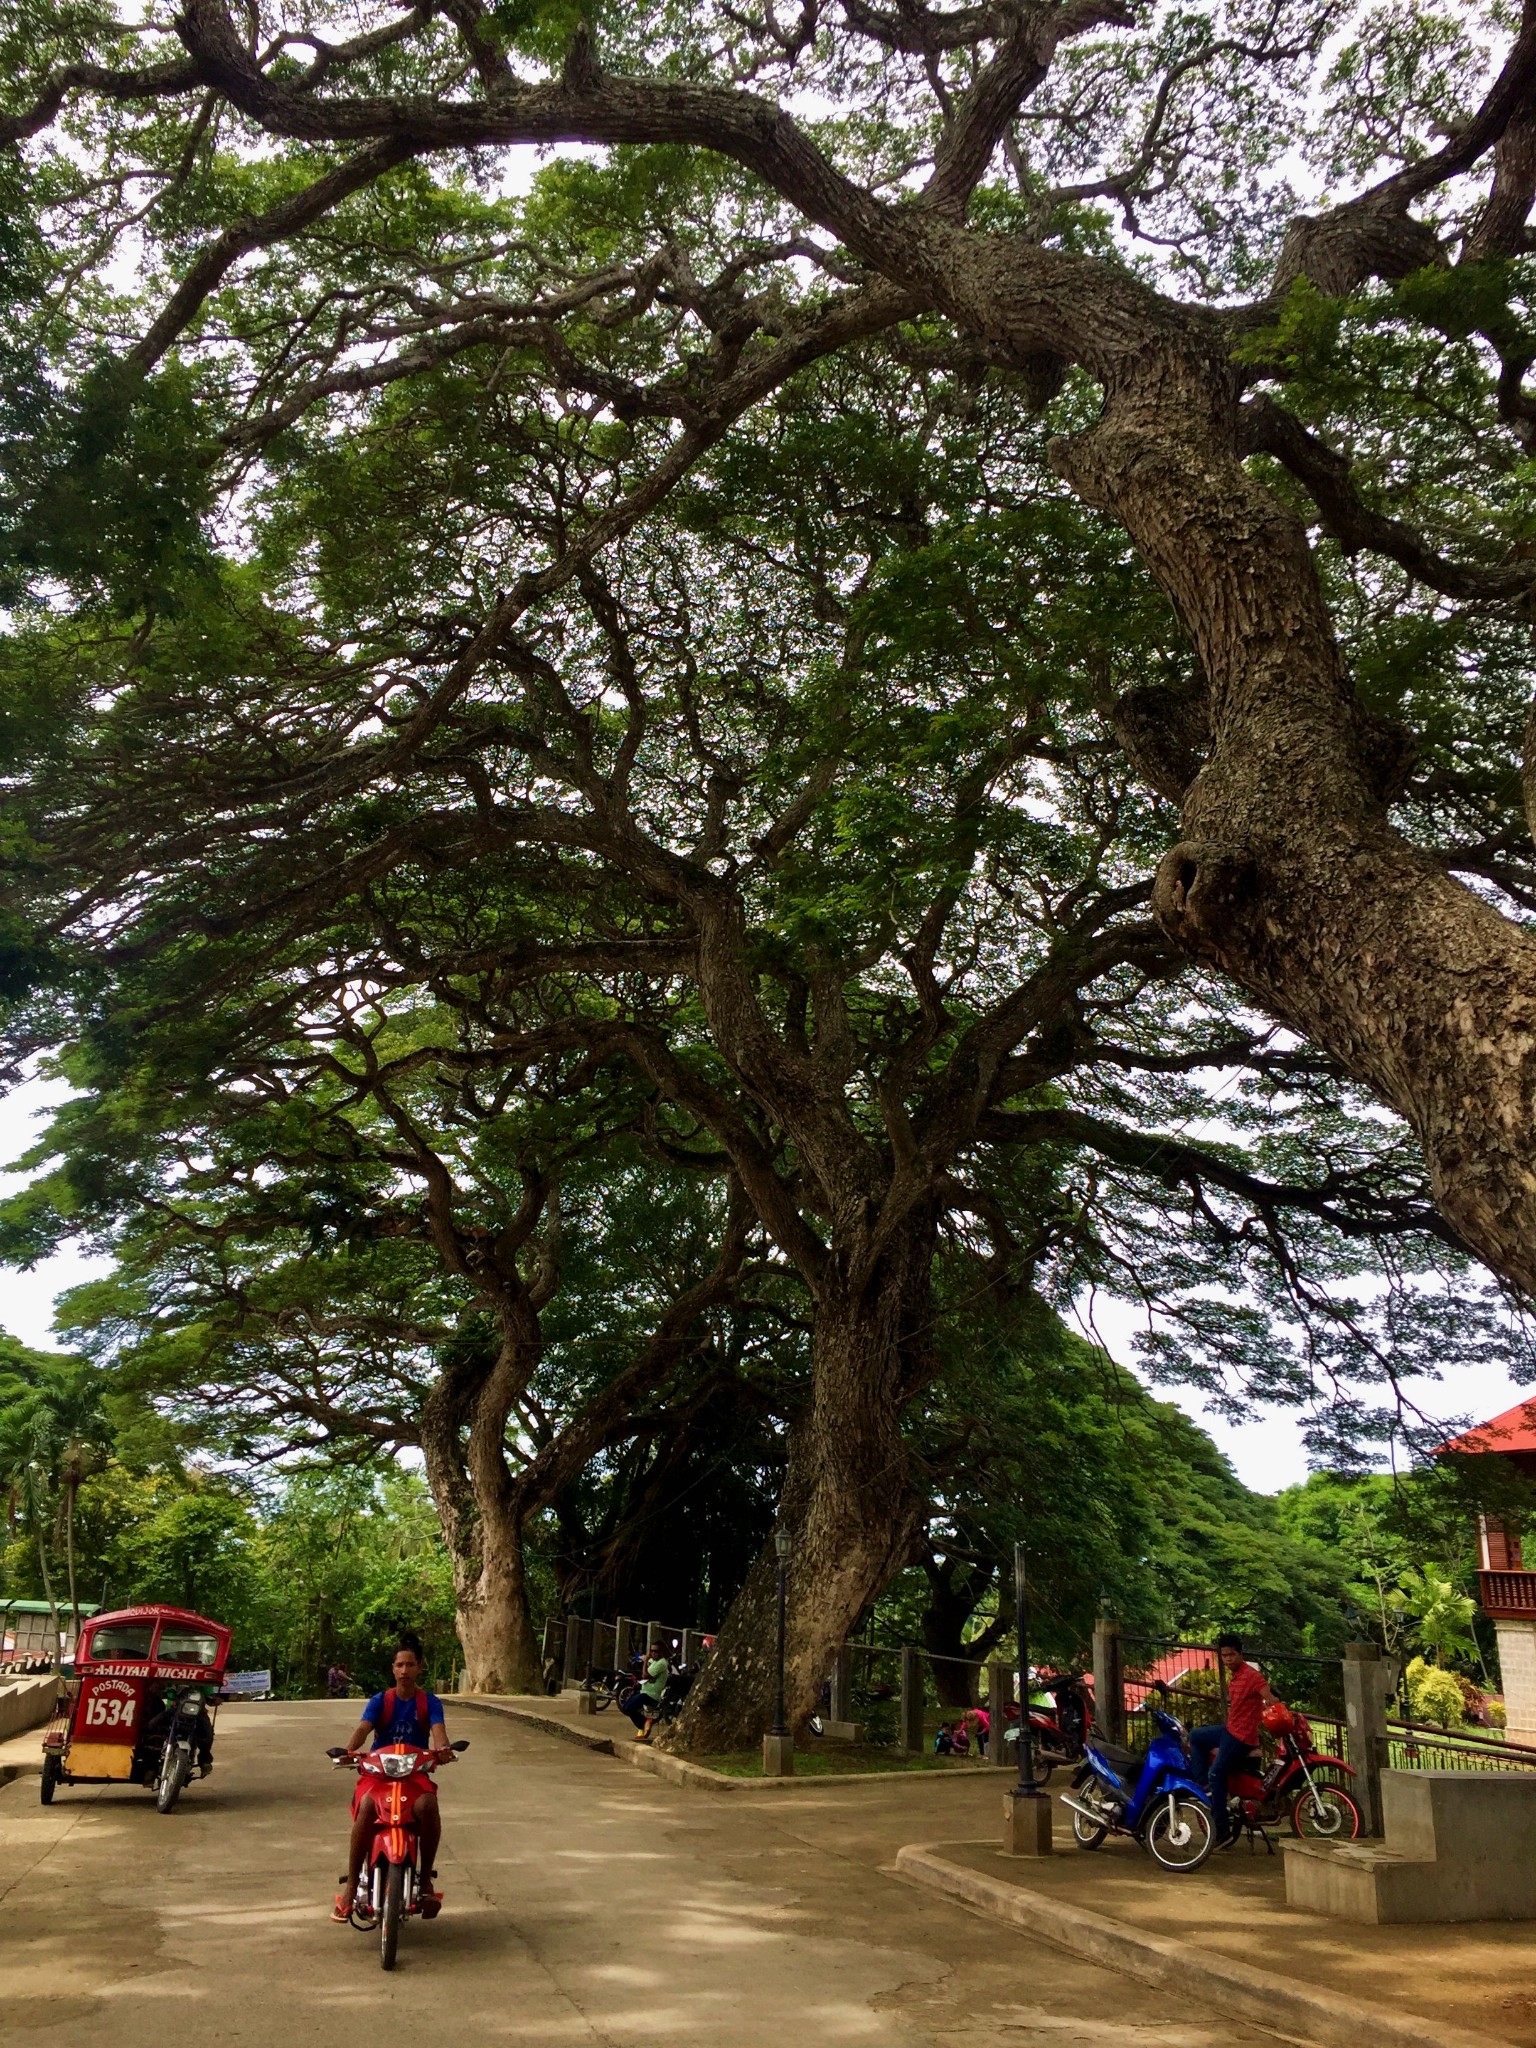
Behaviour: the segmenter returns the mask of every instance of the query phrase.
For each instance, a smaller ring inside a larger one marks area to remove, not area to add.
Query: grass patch
[[[893,1750],[872,1746],[838,1744],[795,1749],[794,1773],[798,1777],[840,1777],[895,1772],[950,1771],[965,1767],[964,1761],[930,1754],[907,1756]],[[731,1777],[759,1778],[763,1775],[761,1751],[750,1751],[690,1757],[686,1760]]]

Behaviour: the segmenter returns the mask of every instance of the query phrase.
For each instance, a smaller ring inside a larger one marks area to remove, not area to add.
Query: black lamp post
[[[1018,1782],[1013,1796],[1032,1799],[1043,1796],[1034,1778],[1034,1746],[1030,1720],[1029,1620],[1025,1550],[1022,1543],[1016,1543],[1014,1560],[1016,1623],[1019,1667],[1019,1701]]]
[[[775,1709],[772,1733],[780,1737],[787,1735],[785,1700],[786,1600],[787,1565],[791,1549],[791,1537],[787,1530],[779,1528],[774,1531],[773,1541],[777,1560],[777,1637]]]

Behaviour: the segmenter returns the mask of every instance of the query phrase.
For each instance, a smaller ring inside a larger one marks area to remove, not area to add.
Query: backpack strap
[[[420,1748],[428,1747],[430,1735],[430,1710],[426,1689],[418,1687],[415,1697],[416,1715]],[[380,1728],[387,1730],[392,1726],[399,1701],[397,1688],[391,1687],[384,1694]]]

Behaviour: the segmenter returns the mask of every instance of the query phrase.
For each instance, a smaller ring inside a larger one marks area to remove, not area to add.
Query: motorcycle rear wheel
[[[1031,1758],[1032,1768],[1028,1781],[1038,1788],[1047,1785],[1060,1759],[1044,1757],[1038,1746],[1032,1746]],[[1018,1751],[1018,1738],[1016,1730],[1008,1730],[1004,1738],[1011,1752],[1011,1759],[1017,1767]]]
[[[1107,1824],[1093,1824],[1085,1815],[1073,1810],[1072,1815],[1072,1830],[1074,1838],[1080,1847],[1086,1850],[1096,1850],[1103,1844],[1109,1832]]]
[[[1199,1868],[1209,1856],[1214,1845],[1213,1821],[1208,1806],[1193,1797],[1178,1799],[1170,1795],[1160,1799],[1144,1831],[1144,1846],[1161,1867],[1175,1874],[1186,1874]]]
[[[389,1867],[379,1919],[381,1967],[386,1971],[394,1969],[401,1922],[404,1916],[406,1870],[404,1865],[396,1863]]]
[[[1336,1785],[1318,1783],[1314,1789],[1302,1788],[1292,1804],[1290,1815],[1292,1828],[1299,1838],[1315,1840],[1353,1840],[1359,1837],[1362,1822],[1359,1809],[1351,1797]]]

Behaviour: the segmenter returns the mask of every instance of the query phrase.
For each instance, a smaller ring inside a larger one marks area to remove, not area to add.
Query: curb
[[[614,1755],[616,1751],[611,1738],[575,1728],[558,1718],[489,1697],[470,1694],[451,1695],[453,1705],[468,1707],[515,1720],[541,1733],[550,1734],[600,1754]]]
[[[953,1771],[926,1773],[887,1771],[774,1779],[727,1776],[644,1744],[587,1732],[550,1715],[482,1695],[452,1695],[453,1702],[513,1719],[539,1732],[550,1733],[600,1754],[609,1755],[674,1784],[722,1795],[792,1794],[832,1789],[840,1792],[867,1785],[886,1785],[898,1780],[923,1784],[959,1779],[968,1781],[993,1774],[986,1765],[962,1766]],[[995,1774],[1006,1782],[1008,1775],[1000,1770]]]
[[[1153,1933],[957,1864],[943,1854],[943,1844],[907,1845],[896,1854],[895,1873],[996,1919],[1045,1938],[1093,1962],[1172,1990],[1200,1995],[1233,2016],[1329,2048],[1511,2048],[1507,2040],[1412,2015],[1388,2013],[1359,1998],[1306,1985],[1175,1938]]]

